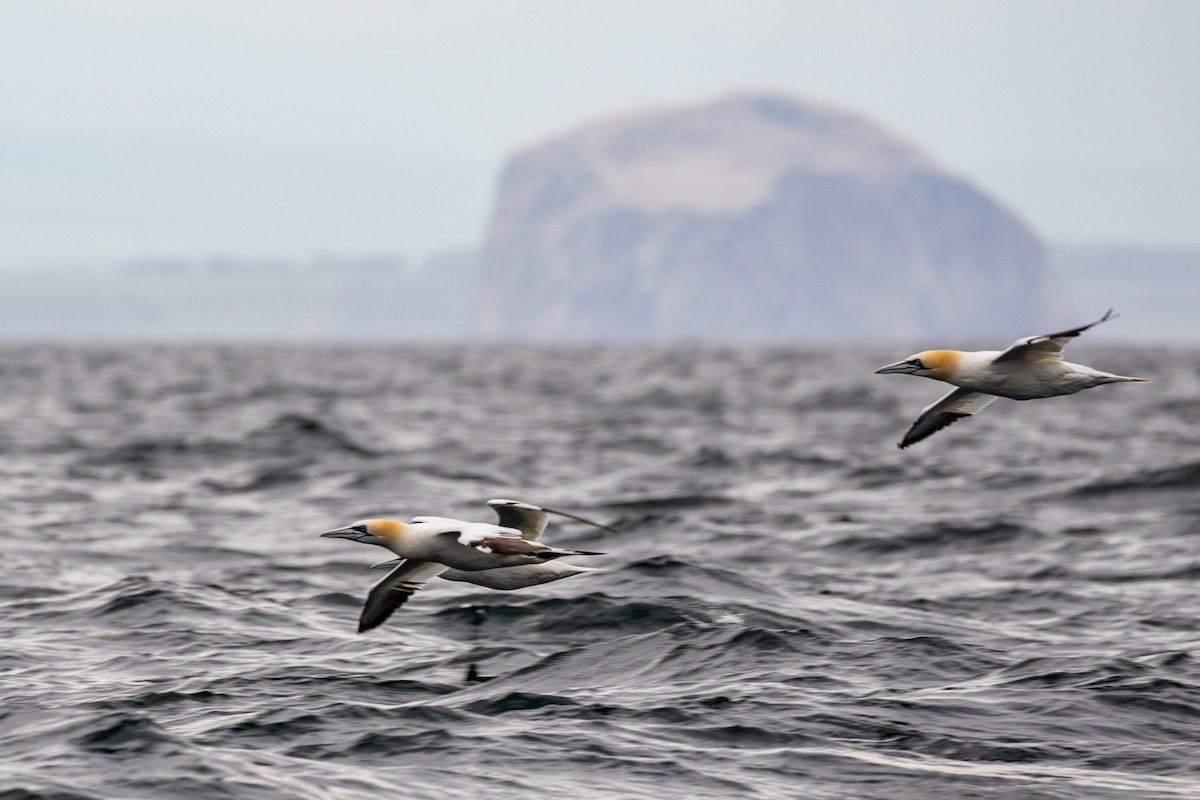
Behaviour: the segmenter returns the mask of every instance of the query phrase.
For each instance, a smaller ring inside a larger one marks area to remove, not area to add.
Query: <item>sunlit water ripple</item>
[[[1003,401],[902,453],[893,446],[916,413],[943,391],[932,382],[871,373],[908,349],[539,348],[442,346],[11,346],[0,350],[0,502],[6,521],[0,582],[0,800],[112,798],[887,798],[1200,798],[1200,670],[1195,657],[1200,598],[1200,352],[1117,348],[1079,342],[1070,355],[1105,369],[1155,380],[1028,404]],[[548,503],[615,524],[617,535],[557,522],[546,540],[609,553],[586,562],[612,571],[509,593],[436,580],[377,631],[355,635],[358,609],[384,551],[316,535],[361,516],[435,513],[490,521],[484,500],[498,495]],[[465,684],[471,662],[495,680]]]

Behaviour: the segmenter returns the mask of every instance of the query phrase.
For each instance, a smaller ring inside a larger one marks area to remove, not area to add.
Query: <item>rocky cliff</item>
[[[515,154],[504,169],[486,243],[474,321],[476,332],[494,338],[543,340],[681,340],[790,342],[951,337],[953,342],[996,336],[1013,337],[1072,322],[1049,316],[1057,307],[1046,249],[1029,229],[990,197],[940,167],[918,149],[859,116],[788,97],[754,94],[731,96],[703,105],[645,112],[588,126]]]

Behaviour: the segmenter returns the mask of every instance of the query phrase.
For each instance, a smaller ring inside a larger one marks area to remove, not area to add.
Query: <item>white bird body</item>
[[[431,574],[427,577],[439,577],[449,581],[464,582],[496,590],[509,591],[551,582],[576,575],[602,573],[608,571],[603,568],[589,567],[558,560],[552,560],[543,563],[470,571],[442,567],[438,572]],[[370,565],[372,569],[395,568],[406,561],[402,557]]]
[[[555,548],[536,542],[547,525],[549,513],[554,513],[607,530],[611,528],[571,514],[517,501],[494,499],[487,503],[496,510],[502,524],[475,523],[442,517],[422,516],[405,523],[386,519],[365,520],[321,534],[331,538],[343,538],[384,547],[401,557],[376,564],[372,568],[391,567],[392,571],[371,588],[360,617],[359,633],[378,626],[432,578],[440,576],[448,580],[467,582],[493,589],[510,590],[546,583],[579,574],[601,572],[606,570],[575,565],[555,560],[563,555],[599,555],[595,552]]]
[[[980,351],[932,350],[923,352],[877,370],[877,374],[908,374],[939,380],[958,387],[923,410],[898,445],[903,448],[923,439],[962,418],[978,413],[999,396],[1021,401],[1071,394],[1108,383],[1144,382],[1145,379],[1112,374],[1062,360],[1064,345],[1091,327],[1115,317],[1111,309],[1102,318],[1093,323],[1057,333],[1023,338],[1002,351]]]
[[[1107,383],[1141,380],[1103,372],[1089,367],[1049,357],[1026,359],[998,360],[1006,351],[981,351],[969,352],[951,351],[959,357],[956,369],[940,380],[972,391],[1017,400],[1037,399],[1070,394]]]
[[[420,516],[406,523],[388,519],[374,519],[362,520],[345,527],[325,532],[321,535],[332,538],[347,538],[383,546],[405,559],[433,562],[459,570],[474,571],[540,563],[566,555],[595,555],[591,551],[565,550],[523,539],[519,530],[486,523],[474,523],[449,518]]]
[[[444,570],[440,575],[443,579],[470,583],[492,589],[508,591],[551,582],[576,575],[607,572],[604,568],[589,567],[558,560],[554,560],[541,563],[469,572],[451,569]]]

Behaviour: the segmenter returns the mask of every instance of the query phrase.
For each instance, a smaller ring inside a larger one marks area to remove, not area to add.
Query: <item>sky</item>
[[[998,198],[1051,243],[1200,247],[1200,2],[1092,0],[847,0],[835,3],[794,0],[510,0],[496,1],[113,0],[0,0],[0,269],[166,256],[304,257],[316,253],[427,252],[481,244],[498,175],[510,152],[598,118],[646,106],[695,102],[737,90],[773,90],[831,103],[870,117]]]

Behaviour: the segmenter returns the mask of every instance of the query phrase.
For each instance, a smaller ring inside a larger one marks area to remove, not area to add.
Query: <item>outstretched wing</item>
[[[520,531],[523,538],[530,541],[537,541],[547,526],[549,514],[554,514],[610,532],[616,532],[615,529],[580,516],[543,506],[506,499],[490,499],[487,504],[498,513],[500,526],[514,528]]]
[[[548,512],[541,507],[518,501],[502,499],[490,499],[487,504],[497,512],[499,526],[518,529],[523,539],[530,541],[538,540],[548,524]]]
[[[1101,318],[1091,323],[1061,332],[1024,338],[1015,342],[995,359],[996,362],[1019,360],[1062,359],[1062,352],[1065,345],[1088,329],[1119,316],[1110,307]]]
[[[988,406],[996,396],[961,388],[956,388],[922,411],[898,445],[901,449],[922,440],[962,418],[974,415]]]
[[[464,523],[459,525],[457,531],[441,531],[438,535],[446,537],[454,537],[460,544],[470,547],[478,547],[478,542],[491,539],[508,539],[523,544],[527,543],[519,530],[486,523]]]
[[[380,625],[385,621],[417,591],[424,587],[426,582],[448,568],[440,563],[405,559],[382,579],[372,586],[367,596],[359,621],[358,632],[362,633]]]

